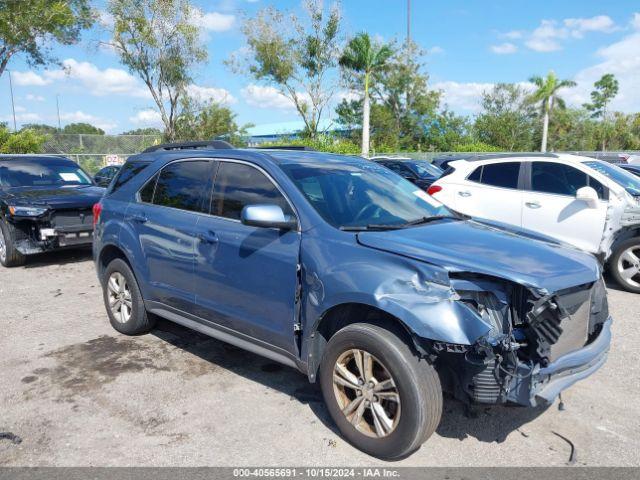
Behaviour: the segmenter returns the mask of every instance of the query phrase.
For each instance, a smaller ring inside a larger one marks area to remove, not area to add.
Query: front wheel
[[[625,290],[634,293],[640,293],[640,237],[635,237],[622,242],[614,251],[609,262],[609,269],[612,276],[619,285]]]
[[[20,253],[15,247],[16,230],[14,226],[6,222],[0,217],[0,263],[5,267],[13,267],[23,265],[25,262],[25,256]]]
[[[437,373],[431,365],[414,354],[406,343],[390,331],[376,325],[358,323],[349,325],[338,332],[331,338],[326,348],[320,368],[320,381],[324,399],[331,415],[343,436],[355,447],[375,457],[386,459],[397,459],[414,451],[432,435],[440,421],[442,409],[442,391]]]

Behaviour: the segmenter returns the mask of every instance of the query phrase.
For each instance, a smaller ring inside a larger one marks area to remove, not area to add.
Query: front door
[[[240,215],[244,206],[255,204],[274,204],[280,206],[286,214],[293,214],[292,208],[270,177],[257,167],[247,163],[231,161],[221,161],[216,175],[211,203],[211,216],[201,216],[197,226],[195,278],[195,287],[198,315],[210,321],[282,349],[290,353],[296,353],[294,333],[298,259],[300,246],[300,233],[294,230],[286,231],[277,229],[248,226],[240,223]]]
[[[608,203],[608,191],[602,184],[584,172],[566,164],[544,161],[531,162],[530,184],[522,196],[523,216],[523,227],[558,239],[593,253],[598,253],[604,232]],[[596,206],[590,206],[583,201],[575,199],[577,190],[588,185],[597,191],[599,198]]]

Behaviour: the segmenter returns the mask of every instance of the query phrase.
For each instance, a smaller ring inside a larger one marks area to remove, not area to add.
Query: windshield
[[[19,159],[0,162],[0,185],[7,188],[18,187],[58,186],[77,185],[92,185],[93,183],[88,174],[83,171],[80,167],[69,161],[52,159]]]
[[[432,177],[439,177],[443,172],[443,170],[436,166],[430,163],[425,161],[426,162],[408,162],[408,166],[421,178]]]
[[[331,164],[286,164],[281,167],[319,214],[329,223],[337,228],[348,229],[400,228],[411,223],[417,224],[434,217],[453,216],[449,210],[413,184],[386,168],[372,162],[368,164],[351,163]]]
[[[632,173],[628,172],[623,169],[612,164],[600,161],[586,161],[584,164],[603,174],[626,189],[627,192],[635,196],[640,196],[640,178],[636,177]]]

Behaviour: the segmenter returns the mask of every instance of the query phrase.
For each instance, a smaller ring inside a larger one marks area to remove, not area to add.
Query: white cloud
[[[609,33],[615,31],[617,28],[614,21],[608,16],[604,15],[600,15],[589,18],[569,18],[564,20],[564,25],[571,31],[571,35],[576,38],[582,38],[585,32],[598,32]]]
[[[80,110],[72,112],[60,112],[60,119],[69,123],[89,123],[107,132],[113,131],[117,126],[117,124],[84,112]]]
[[[118,94],[144,98],[150,97],[149,91],[141,83],[138,79],[123,69],[113,68],[100,69],[95,65],[89,62],[80,62],[71,58],[63,61],[63,69],[54,70],[45,72],[45,77],[50,81],[58,80],[56,81],[72,80],[77,82],[90,94],[96,96],[104,96]]]
[[[491,89],[495,85],[492,83],[485,83],[467,82],[467,83],[451,81],[437,82],[431,86],[435,89],[443,91],[443,99],[447,106],[455,111],[474,112],[478,111],[480,108],[479,102],[483,92]]]
[[[444,53],[444,49],[442,47],[438,46],[435,46],[427,50],[427,53],[433,55],[443,54]]]
[[[263,86],[251,84],[241,90],[242,95],[248,105],[260,108],[295,109],[295,107],[292,101],[280,93],[276,88],[269,86]]]
[[[521,30],[511,30],[513,31],[506,32],[500,35],[501,37],[513,40],[520,39],[523,37],[525,32]]]
[[[511,54],[517,52],[518,48],[517,46],[512,43],[508,42],[497,45],[492,45],[490,48],[493,53],[500,54],[500,55],[507,54]]]
[[[158,111],[154,109],[146,109],[138,112],[133,116],[128,118],[132,123],[137,125],[152,126],[161,126],[162,122],[161,117]]]
[[[223,32],[232,29],[236,20],[235,15],[229,14],[224,14],[216,12],[204,12],[199,9],[194,9],[192,20],[193,24],[205,30],[212,32]]]
[[[27,94],[25,97],[26,100],[30,101],[34,101],[41,102],[45,101],[45,98],[43,96],[31,94]]]
[[[187,87],[187,93],[198,101],[202,102],[213,101],[222,104],[230,105],[236,103],[237,99],[227,90],[223,88],[209,87],[200,86],[193,84]]]
[[[532,32],[530,37],[525,43],[526,46],[535,51],[540,52],[550,52],[562,49],[562,46],[558,40],[566,38],[569,34],[568,30],[562,27],[559,27],[555,20],[542,20],[541,25]]]
[[[634,13],[632,19],[630,23],[631,23],[632,28],[639,30],[640,30],[640,13]]]
[[[12,80],[16,85],[21,86],[44,86],[52,82],[50,80],[46,79],[32,71],[18,72],[20,71],[11,71]]]
[[[42,122],[43,120],[42,116],[38,113],[26,112],[18,112],[16,108],[16,113],[15,118],[17,123],[31,123]],[[0,122],[6,122],[13,127],[13,115],[0,116]]]

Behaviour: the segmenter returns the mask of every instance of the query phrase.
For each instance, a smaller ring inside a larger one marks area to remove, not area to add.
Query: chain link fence
[[[124,163],[129,156],[139,153],[148,147],[162,143],[162,135],[103,135],[81,134],[55,134],[49,135],[43,147],[42,153],[64,155],[74,160],[86,170],[93,174],[106,165]],[[398,152],[393,154],[382,154],[378,156],[388,156],[407,157],[417,159],[432,160],[437,157],[454,156],[462,158],[488,152]],[[623,161],[632,156],[640,158],[640,151],[612,152],[582,151],[573,151],[568,153],[592,157],[615,163]],[[528,152],[517,152],[522,155]]]
[[[48,136],[43,146],[42,153],[64,155],[75,161],[86,170],[93,174],[106,165],[123,163],[131,155],[136,154],[151,146],[162,143],[162,135],[105,135],[83,134],[53,134]]]

